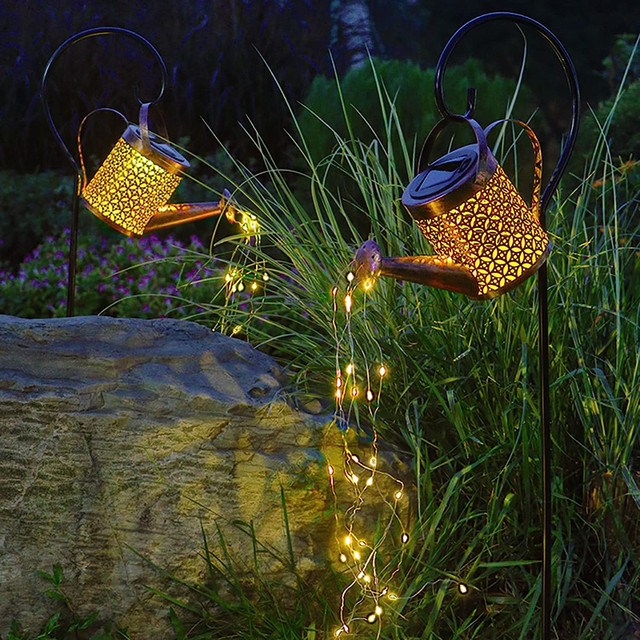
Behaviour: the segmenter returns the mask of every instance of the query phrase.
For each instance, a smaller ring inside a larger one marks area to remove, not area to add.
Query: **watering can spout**
[[[157,212],[149,221],[143,230],[143,234],[160,230],[182,224],[224,214],[229,221],[235,221],[235,214],[239,211],[228,190],[224,189],[222,198],[218,201],[211,202],[166,204],[158,208]]]
[[[383,257],[379,246],[373,239],[363,243],[357,251],[354,261],[356,276],[366,289],[370,287],[373,281],[380,276],[387,276],[399,280],[404,280],[464,294],[472,298],[478,298],[478,282],[469,269],[463,265],[453,262],[450,258],[437,256]]]

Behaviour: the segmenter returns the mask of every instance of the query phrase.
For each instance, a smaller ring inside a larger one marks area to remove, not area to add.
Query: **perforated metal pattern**
[[[479,297],[493,297],[510,288],[517,281],[533,272],[547,251],[549,244],[548,237],[500,166],[482,190],[454,209],[437,217],[418,221],[418,225],[436,253],[468,268],[477,280]]]
[[[82,195],[85,201],[94,212],[102,216],[113,226],[125,234],[137,236],[142,235],[147,224],[162,205],[166,204],[181,180],[180,176],[169,172],[141,154],[124,140],[120,138],[93,178],[83,190]]]

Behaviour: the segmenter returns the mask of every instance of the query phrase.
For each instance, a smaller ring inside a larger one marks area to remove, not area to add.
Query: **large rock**
[[[327,459],[339,464],[341,444],[325,418],[297,412],[282,400],[282,373],[272,359],[240,341],[210,331],[194,323],[169,320],[126,320],[101,317],[37,320],[0,316],[0,431],[2,439],[0,465],[0,636],[5,634],[12,617],[34,632],[57,605],[42,594],[47,586],[35,571],[60,563],[64,571],[66,591],[81,612],[99,611],[102,617],[128,628],[134,639],[167,637],[167,603],[144,587],[166,587],[152,563],[190,582],[204,577],[202,526],[215,549],[220,529],[239,573],[254,563],[248,524],[252,525],[257,540],[289,558],[280,489],[285,495],[291,541],[298,572],[319,571],[335,553],[333,503],[326,472]],[[286,579],[286,565],[265,554],[260,570]]]

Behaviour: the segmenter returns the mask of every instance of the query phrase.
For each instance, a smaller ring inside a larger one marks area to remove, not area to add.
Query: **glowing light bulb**
[[[232,278],[231,274],[227,272],[225,275],[225,280],[226,282],[230,282]]]
[[[352,303],[352,298],[350,294],[345,295],[345,308],[347,313],[351,313]]]
[[[342,386],[342,379],[339,377],[337,377],[336,380],[336,387],[339,388]]]
[[[358,395],[358,391],[357,387],[353,387],[351,391],[351,394],[354,398]]]
[[[352,473],[350,477],[350,481],[351,480],[353,484],[357,484],[359,481],[359,477],[354,473]]]
[[[398,598],[395,594],[391,593],[388,596],[388,597],[391,601],[395,601],[399,599]]]
[[[461,584],[458,584],[458,591],[461,595],[465,595],[467,594],[469,590],[467,586],[463,583],[459,583]]]
[[[268,282],[270,278],[269,274],[266,272],[265,272],[262,277],[263,281]]]
[[[375,467],[377,463],[377,461],[376,457],[371,457],[369,461],[369,464],[373,467]]]
[[[353,541],[352,537],[349,535],[347,535],[344,540],[344,542],[347,546],[351,546],[351,545]]]
[[[396,500],[400,500],[402,497],[402,491],[398,490],[394,495],[394,496]]]
[[[367,278],[364,283],[364,287],[365,291],[369,291],[373,286],[374,282],[373,279],[369,278]]]
[[[240,292],[244,290],[244,284],[241,282],[240,281],[237,288]]]
[[[355,560],[360,560],[361,558],[361,554],[356,550],[354,551],[353,552],[353,556]]]
[[[363,581],[366,583],[370,583],[371,581],[371,577],[369,575],[365,575],[363,578]]]
[[[353,373],[354,369],[354,365],[351,363],[347,366],[346,370],[347,374],[351,375]]]
[[[370,486],[373,485],[373,478],[371,475],[366,481],[366,486]]]
[[[409,541],[409,536],[406,532],[401,535],[401,541],[404,545],[405,544]]]
[[[355,278],[355,274],[352,272],[348,272],[347,277],[346,275],[347,280],[349,283],[353,282]]]
[[[379,616],[384,612],[380,606],[376,606],[374,610],[375,614]]]
[[[338,388],[337,390],[336,388],[335,396],[337,400],[340,400],[342,396],[341,390]]]
[[[338,291],[338,287],[333,287],[331,291],[331,293],[333,297],[337,296]]]
[[[237,290],[237,286],[238,285],[234,284],[231,289],[232,293],[235,293]]]
[[[327,469],[330,476],[334,475],[334,468],[330,465],[328,465]]]
[[[366,397],[369,402],[370,402],[373,400],[374,396],[373,392],[369,389],[368,389],[366,393]]]
[[[356,463],[358,463],[360,462],[359,457],[355,454],[354,453],[351,457],[351,460]]]
[[[388,587],[383,587],[385,588],[381,591],[381,595],[385,596],[388,592]]]
[[[367,622],[372,623],[374,623],[376,619],[376,615],[373,613],[371,613],[367,618]]]
[[[380,377],[384,377],[386,375],[387,371],[386,367],[383,365],[382,364],[379,368],[378,372]]]
[[[236,325],[233,329],[232,331],[232,335],[234,335],[238,333],[242,330],[242,326],[241,325]]]
[[[365,573],[362,571],[357,575],[358,579],[363,579],[365,577]]]
[[[364,540],[360,540],[358,543],[360,547],[364,547],[366,546],[366,542]]]
[[[344,563],[346,563],[348,558],[347,557],[344,553],[341,553],[339,556],[340,561]]]

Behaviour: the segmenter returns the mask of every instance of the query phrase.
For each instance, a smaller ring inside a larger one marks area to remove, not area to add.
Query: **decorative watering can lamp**
[[[476,144],[461,147],[419,169],[418,174],[404,191],[402,201],[435,252],[433,256],[384,257],[377,243],[372,240],[363,243],[356,253],[354,265],[360,280],[367,290],[375,278],[383,276],[419,283],[464,294],[473,299],[491,299],[513,289],[534,273],[538,272],[541,442],[542,508],[541,639],[551,639],[551,548],[552,544],[551,459],[551,436],[549,378],[549,340],[546,260],[550,250],[545,221],[545,212],[569,160],[577,136],[580,113],[580,96],[576,72],[567,51],[555,35],[540,23],[526,16],[508,12],[497,12],[482,15],[463,25],[447,43],[437,63],[435,77],[435,94],[437,106],[443,117],[428,136],[423,149],[427,156],[433,143],[445,126],[454,123],[463,123],[471,127],[476,137]],[[534,28],[551,45],[565,72],[572,98],[571,122],[559,160],[544,191],[540,196],[542,163],[539,144],[531,128],[521,122],[532,144],[535,158],[532,202],[527,205],[488,149],[486,137],[497,122],[484,129],[472,118],[476,100],[476,89],[468,89],[467,110],[465,114],[454,114],[447,108],[443,91],[444,74],[450,54],[461,37],[478,25],[495,20],[505,20]]]
[[[222,199],[215,202],[172,204],[168,202],[190,164],[173,145],[148,130],[148,108],[157,103],[163,95],[167,79],[166,65],[157,50],[144,38],[135,32],[117,27],[101,27],[80,32],[71,37],[59,46],[49,59],[42,77],[41,98],[50,128],[76,173],[74,189],[67,294],[67,316],[73,315],[75,300],[75,282],[77,259],[78,211],[80,202],[97,217],[124,235],[137,238],[147,233],[224,213],[229,221],[236,222],[236,214],[246,215],[238,211],[226,189]],[[83,118],[78,130],[78,149],[79,163],[67,147],[56,127],[50,111],[47,94],[49,71],[59,55],[74,44],[91,37],[110,34],[120,34],[137,40],[148,48],[159,66],[162,78],[159,94],[154,100],[141,106],[139,125],[131,124],[118,112],[109,108],[98,108]],[[81,136],[83,126],[89,116],[99,111],[110,111],[118,114],[126,121],[126,128],[91,180],[87,179],[82,153]]]

